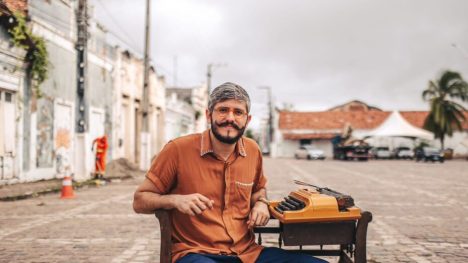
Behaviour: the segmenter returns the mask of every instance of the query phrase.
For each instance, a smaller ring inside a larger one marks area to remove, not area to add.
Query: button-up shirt
[[[198,215],[192,216],[182,213],[175,209],[171,213],[173,230],[172,237],[172,261],[174,262],[189,253],[223,254],[236,255],[244,262],[255,262],[263,247],[256,244],[253,231],[248,228],[247,222],[251,206],[251,195],[266,186],[266,179],[263,174],[262,161],[262,156],[258,146],[252,139],[242,137],[236,144],[235,150],[227,160],[222,159],[214,153],[210,137],[210,129],[205,132],[181,137],[169,142],[154,160],[146,176],[150,180],[154,183],[160,194],[179,194],[184,195],[198,193],[214,201],[213,208],[209,209]]]

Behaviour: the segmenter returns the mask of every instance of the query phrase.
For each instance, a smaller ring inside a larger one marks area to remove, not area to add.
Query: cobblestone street
[[[468,200],[468,162],[450,161],[443,164],[419,163],[408,161],[380,161],[358,162],[316,161],[266,158],[265,163],[266,174],[269,178],[269,199],[279,199],[298,187],[291,182],[295,179],[330,188],[352,195],[360,207],[373,213],[373,220],[370,224],[368,235],[368,257],[370,262],[468,262],[468,204],[463,200]],[[159,227],[154,215],[138,215],[133,212],[132,205],[133,192],[142,177],[98,187],[75,190],[76,198],[71,200],[59,200],[59,194],[50,194],[31,199],[0,203],[0,262],[159,262]]]

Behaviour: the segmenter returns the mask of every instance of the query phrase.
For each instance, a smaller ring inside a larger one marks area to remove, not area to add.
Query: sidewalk
[[[11,201],[35,197],[43,194],[59,192],[61,191],[62,183],[62,179],[53,179],[49,180],[44,180],[33,182],[12,184],[10,185],[0,185],[0,201]],[[106,171],[105,180],[109,182],[120,180],[130,179],[136,177],[141,176],[145,173],[136,167],[137,166],[122,158],[120,159],[114,160],[108,164]],[[85,186],[96,186],[103,183],[98,180],[89,179],[89,180],[82,182],[73,182],[73,188],[79,188]]]

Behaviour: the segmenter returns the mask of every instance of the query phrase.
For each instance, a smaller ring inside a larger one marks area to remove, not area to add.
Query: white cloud
[[[205,80],[206,64],[216,62],[226,62],[229,66],[215,70],[213,77],[213,86],[229,80],[237,82],[247,88],[255,102],[263,100],[262,93],[257,90],[257,86],[266,85],[271,86],[278,106],[285,102],[292,103],[300,110],[323,110],[353,99],[359,99],[384,109],[426,109],[427,105],[420,96],[429,79],[434,79],[442,69],[450,69],[458,71],[468,80],[468,58],[459,50],[453,47],[453,42],[463,49],[468,50],[468,2],[463,0],[438,1],[418,0],[409,1],[399,0],[388,1],[380,0],[255,0],[201,0],[197,1],[181,0],[153,0],[153,17],[152,52],[155,63],[166,69],[160,72],[170,74],[173,66],[173,55],[178,56],[178,83],[182,85],[197,84]],[[143,43],[144,0],[107,0],[105,4],[137,42]],[[99,20],[106,21],[106,15],[98,10],[98,4],[96,13]],[[113,30],[118,31],[108,20],[106,25]]]

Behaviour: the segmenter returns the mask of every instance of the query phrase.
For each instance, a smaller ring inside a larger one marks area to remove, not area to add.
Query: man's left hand
[[[257,201],[254,206],[251,210],[249,215],[249,219],[247,222],[249,228],[252,228],[256,226],[263,226],[267,224],[270,218],[270,215],[268,207],[265,203]]]

